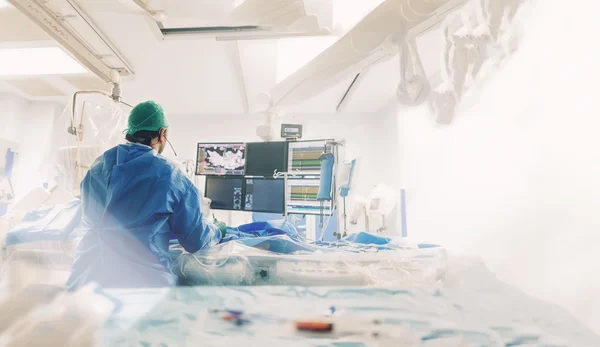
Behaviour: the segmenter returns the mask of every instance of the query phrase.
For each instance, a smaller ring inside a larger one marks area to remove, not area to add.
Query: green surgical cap
[[[162,107],[153,101],[147,101],[142,103],[141,103],[134,107],[129,116],[127,134],[133,135],[140,131],[157,131],[163,128],[168,128],[168,124]]]

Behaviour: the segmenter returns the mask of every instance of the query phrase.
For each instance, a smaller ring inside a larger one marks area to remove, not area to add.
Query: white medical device
[[[355,205],[351,216],[350,223],[356,225],[360,216],[364,214],[365,224],[364,228],[366,232],[370,232],[370,221],[374,218],[381,218],[381,225],[377,228],[376,232],[380,233],[386,231],[388,227],[386,219],[394,209],[397,203],[397,197],[394,188],[384,184],[379,184],[372,190],[366,198],[359,197],[355,198]]]

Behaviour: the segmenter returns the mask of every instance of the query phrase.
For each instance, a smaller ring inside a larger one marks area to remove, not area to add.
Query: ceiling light
[[[9,7],[13,7],[12,4],[8,3],[8,1],[6,0],[0,0],[0,9],[6,8]]]
[[[0,49],[0,76],[48,75],[80,74],[89,73],[85,68],[58,47],[43,47],[41,48],[16,48]]]

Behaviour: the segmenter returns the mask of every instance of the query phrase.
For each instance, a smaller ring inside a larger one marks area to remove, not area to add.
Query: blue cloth
[[[372,245],[386,245],[390,243],[391,239],[387,237],[384,237],[364,232],[360,232],[358,233],[352,234],[348,236],[343,239],[344,241],[357,243],[361,244]]]
[[[25,215],[23,220],[8,233],[6,237],[6,246],[43,241],[67,241],[70,237],[75,229],[80,225],[81,219],[81,201],[78,198],[65,205],[57,205],[53,207],[30,212]]]
[[[176,285],[176,278],[170,270],[172,261],[169,252],[169,233],[174,232],[183,248],[190,253],[219,243],[221,232],[214,226],[206,223],[201,212],[201,193],[178,168],[148,146],[131,144],[113,147],[97,159],[83,180],[81,186],[83,238],[79,244],[77,258],[73,266],[68,283],[69,289],[76,289],[89,282],[95,282],[104,287],[162,287]]]
[[[284,220],[280,220],[278,221],[255,222],[243,225],[236,228],[228,228],[226,235],[221,241],[220,243],[249,238],[268,237],[282,235],[287,235],[292,239],[298,241],[304,239],[292,224]]]
[[[304,251],[313,252],[318,250],[323,251],[324,247],[360,253],[368,249],[389,250],[400,248],[391,244],[392,239],[388,237],[384,237],[364,232],[352,234],[336,242],[317,242],[313,244],[308,244],[296,230],[292,224],[284,220],[279,221],[255,222],[228,229],[225,237],[221,239],[221,243],[233,241],[237,241],[249,246],[269,250],[278,253],[289,254],[299,251]],[[427,245],[430,247],[436,247],[433,245]]]
[[[320,248],[302,241],[292,239],[284,235],[277,236],[264,236],[252,238],[239,239],[235,241],[245,245],[259,249],[281,254],[293,254],[297,252],[315,252],[321,250]]]
[[[344,247],[350,250],[359,251],[369,248],[375,248],[379,250],[390,250],[397,249],[402,247],[392,243],[392,238],[377,235],[365,232],[360,232],[358,233],[352,234],[335,242],[317,242],[318,245],[333,247]],[[438,245],[426,243],[421,243],[417,245],[419,249],[430,248],[434,248],[441,247]]]
[[[358,253],[369,251],[376,249],[380,251],[389,250],[395,250],[401,248],[392,244],[392,239],[365,232],[360,232],[358,233],[349,235],[346,237],[333,242],[320,241],[316,242],[317,245],[331,248],[339,248],[337,249]]]
[[[317,200],[322,201],[331,201],[331,195],[333,175],[334,157],[332,153],[328,153],[321,156],[321,159],[320,184],[317,197]]]

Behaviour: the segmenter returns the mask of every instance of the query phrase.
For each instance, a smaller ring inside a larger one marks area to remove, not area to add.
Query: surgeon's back
[[[170,270],[171,262],[168,250],[170,233],[174,232],[187,252],[193,252],[219,242],[221,234],[216,227],[205,223],[200,206],[201,194],[187,177],[174,165],[148,146],[137,144],[118,145],[107,151],[94,163],[81,184],[82,216],[85,233],[78,247],[77,257],[67,285],[73,290],[89,282],[95,282],[104,287],[160,287],[176,285],[176,278]]]

